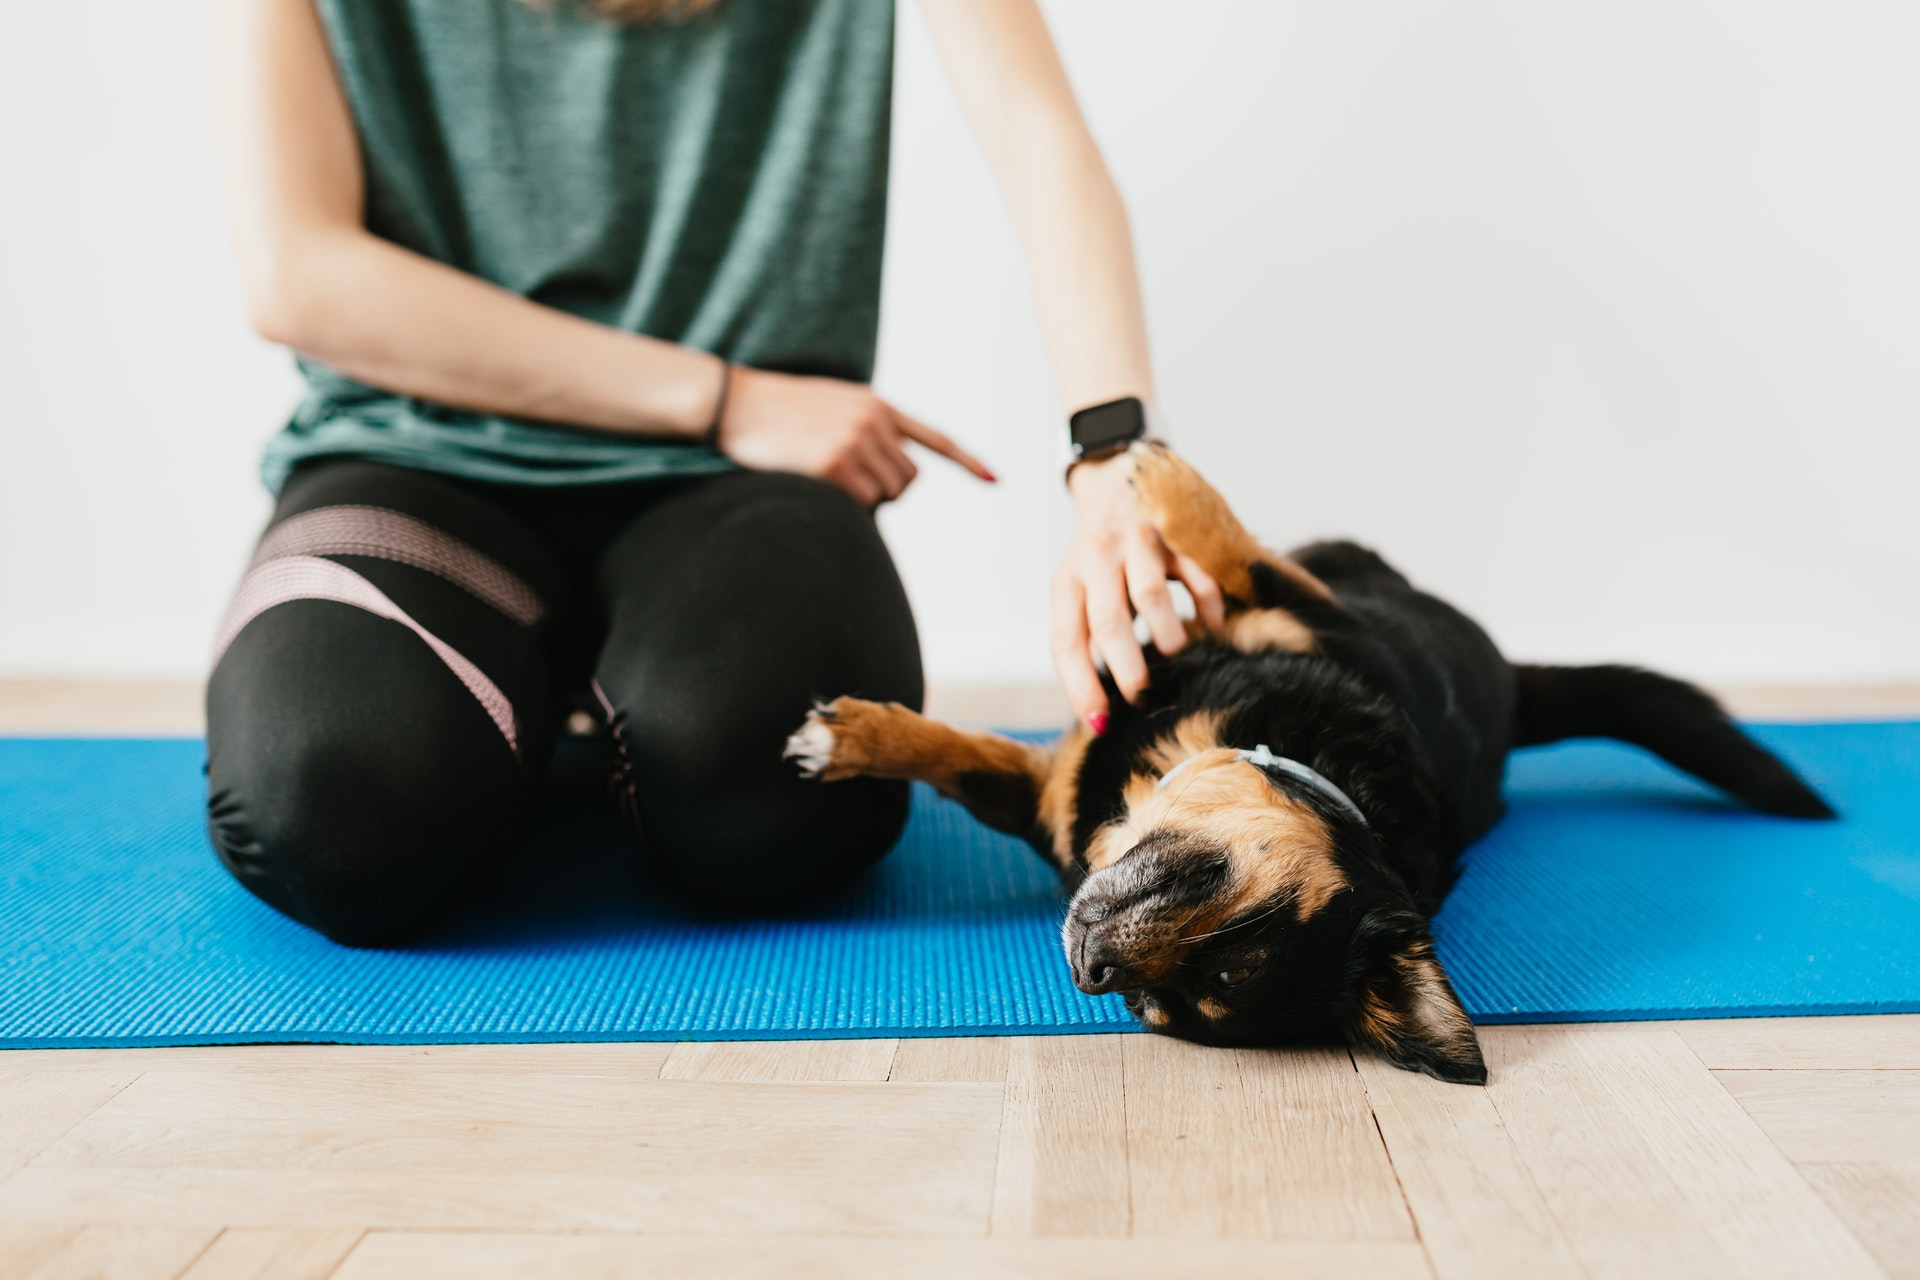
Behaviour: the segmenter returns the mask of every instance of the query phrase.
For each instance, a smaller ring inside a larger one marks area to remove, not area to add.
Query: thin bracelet
[[[730,390],[732,363],[722,358],[720,380],[712,420],[703,435],[703,443],[707,448],[720,453],[719,436]]]

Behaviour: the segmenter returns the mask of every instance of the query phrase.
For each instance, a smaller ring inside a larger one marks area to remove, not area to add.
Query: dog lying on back
[[[1458,855],[1502,816],[1502,769],[1510,748],[1587,735],[1633,742],[1764,812],[1813,819],[1833,812],[1803,781],[1734,725],[1710,697],[1691,685],[1637,668],[1512,666],[1469,618],[1412,585],[1372,552],[1349,542],[1316,543],[1284,557],[1262,549],[1193,468],[1159,446],[1133,446],[1135,500],[1171,549],[1194,559],[1220,584],[1228,606],[1221,628],[1189,624],[1193,642],[1172,658],[1149,652],[1150,688],[1136,707],[1107,687],[1114,714],[1102,737],[1076,727],[1050,749],[952,728],[902,707],[843,697],[812,712],[786,747],[805,772],[827,781],[859,775],[923,780],[964,805],[984,824],[1029,840],[1073,891],[1063,937],[1075,984],[1086,993],[1120,992],[1147,1029],[1220,1045],[1260,1045],[1339,1038],[1446,1081],[1484,1083],[1487,1073],[1471,1023],[1435,955],[1428,924],[1453,882]]]

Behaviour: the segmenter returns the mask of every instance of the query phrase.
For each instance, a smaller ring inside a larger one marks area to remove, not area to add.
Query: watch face
[[[1144,410],[1139,399],[1131,397],[1080,410],[1070,420],[1072,442],[1078,452],[1084,453],[1144,437],[1146,430]]]

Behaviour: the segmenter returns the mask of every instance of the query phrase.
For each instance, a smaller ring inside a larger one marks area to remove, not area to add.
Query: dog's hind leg
[[[788,741],[784,754],[809,775],[827,782],[859,775],[924,781],[964,806],[985,825],[1027,840],[1059,869],[1070,865],[1073,778],[1084,746],[1084,731],[1075,730],[1053,748],[1023,743],[995,734],[961,730],[926,717],[896,703],[881,704],[843,696],[815,708]]]
[[[1835,817],[1833,808],[1785,763],[1743,732],[1708,693],[1683,681],[1638,668],[1615,665],[1580,667],[1515,665],[1518,688],[1514,746],[1551,743],[1573,737],[1605,737],[1636,744],[1762,812],[1811,819]]]

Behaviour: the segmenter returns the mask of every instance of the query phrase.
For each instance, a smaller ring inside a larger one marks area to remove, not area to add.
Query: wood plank
[[[307,1230],[235,1228],[224,1231],[181,1276],[179,1280],[326,1280],[363,1235],[359,1229]]]
[[[1708,1068],[1717,1070],[1920,1070],[1920,1014],[1827,1017],[1732,1018],[1669,1023]]]
[[[28,1223],[146,1225],[221,1217],[239,1227],[379,1230],[673,1233],[725,1236],[810,1235],[848,1238],[910,1234],[933,1240],[985,1234],[992,1167],[955,1172],[951,1165],[924,1171],[894,1167],[857,1170],[830,1158],[810,1177],[786,1170],[767,1175],[746,1167],[731,1174],[571,1175],[460,1172],[457,1159],[449,1155],[437,1171],[405,1175],[358,1172],[43,1167],[31,1164],[0,1184],[0,1227]]]
[[[1261,1237],[1307,1239],[1414,1239],[1414,1226],[1367,1103],[1365,1089],[1346,1051],[1333,1049],[1247,1050],[1209,1048],[1162,1036],[1140,1035],[1124,1041],[1128,1159],[1134,1236]]]
[[[106,733],[197,734],[204,730],[203,686],[197,681],[141,681],[0,679],[0,733]],[[1863,686],[1722,688],[1715,691],[1737,715],[1763,719],[1898,718],[1920,716],[1920,685],[1867,685]],[[978,727],[1055,729],[1072,722],[1071,708],[1056,685],[934,685],[927,692],[927,713],[954,723]]]
[[[1735,1100],[1731,1098],[1678,1037],[1665,1032],[1618,1042],[1595,1038],[1582,1046],[1590,1061],[1607,1074],[1617,1097],[1631,1106],[1663,1166],[1698,1213],[1721,1250],[1743,1276],[1772,1274],[1875,1275],[1879,1270],[1862,1247]]]
[[[161,1222],[187,1220],[270,1227],[400,1226],[707,1231],[985,1234],[1000,1117],[1001,1088],[975,1084],[735,1084],[553,1075],[530,1080],[497,1074],[369,1070],[268,1073],[149,1072],[0,1185],[0,1220]]]
[[[230,1075],[185,1071],[147,1073],[42,1151],[33,1163],[40,1166],[430,1172],[443,1168],[571,1175],[588,1167],[607,1174],[650,1173],[664,1163],[682,1173],[730,1173],[747,1160],[763,1172],[790,1166],[807,1172],[856,1148],[862,1160],[908,1166],[931,1145],[949,1149],[973,1132],[991,1147],[997,1136],[1000,1090],[983,1085],[809,1086],[768,1090],[745,1085],[591,1077],[545,1076],[531,1083],[497,1075],[367,1070]]]
[[[135,1227],[91,1225],[55,1226],[0,1224],[0,1280],[172,1280],[219,1234],[219,1227],[178,1225]]]
[[[1171,1276],[1284,1276],[1292,1280],[1411,1280],[1429,1275],[1419,1247],[1412,1243],[1134,1240],[1099,1238],[949,1240],[932,1244],[924,1240],[727,1239],[655,1237],[370,1233],[336,1274],[337,1280],[414,1280],[423,1275],[460,1275],[466,1280],[547,1276],[559,1280],[670,1280],[716,1276],[737,1280],[865,1280],[911,1276],[918,1280],[973,1280],[984,1275],[1013,1280],[1055,1280],[1080,1274],[1108,1280],[1166,1280]]]
[[[1400,1070],[1372,1055],[1355,1057],[1377,1123],[1437,1277],[1531,1280],[1585,1274],[1545,1204],[1486,1088],[1442,1083],[1427,1076]]]
[[[1876,1257],[1893,1280],[1920,1280],[1920,1158],[1906,1161],[1799,1165],[1799,1171],[1830,1204],[1843,1221]]]
[[[1062,730],[1076,719],[1072,707],[1057,684],[1033,685],[935,685],[928,687],[924,710],[928,716],[964,727],[985,729]]]
[[[1920,684],[1886,684],[1876,685],[1721,687],[1713,691],[1736,717],[1765,720],[1902,719],[1920,716]]]
[[[1920,1143],[1920,1071],[1721,1071],[1715,1077],[1788,1157],[1795,1162],[1901,1161],[1913,1158]]]
[[[1718,686],[1712,691],[1738,717],[1767,720],[1871,719],[1920,717],[1920,684],[1892,684],[1808,686]],[[934,685],[927,692],[927,713],[936,718],[972,727],[1057,729],[1073,722],[1071,707],[1056,684],[1010,685]]]
[[[0,734],[119,735],[196,735],[204,732],[204,687],[200,682],[168,681],[0,680]]]
[[[0,1070],[0,1179],[26,1162],[128,1086],[139,1073],[93,1069],[81,1071]]]
[[[1008,1039],[1003,1037],[969,1036],[930,1038],[902,1038],[894,1060],[890,1079],[897,1081],[929,1081],[999,1083],[1007,1079]]]
[[[250,1071],[402,1069],[418,1073],[449,1069],[463,1073],[657,1076],[673,1045],[659,1042],[360,1046],[324,1044],[238,1045],[147,1048],[0,1050],[0,1071],[109,1071],[131,1077],[149,1070],[192,1069],[215,1071]]]
[[[1713,1274],[1723,1265],[1692,1212],[1634,1124],[1581,1054],[1575,1034],[1561,1027],[1492,1027],[1479,1030],[1490,1072],[1489,1095],[1556,1221],[1589,1275],[1632,1277],[1666,1274]],[[1617,1038],[1635,1033],[1610,1031]]]
[[[53,1258],[67,1248],[85,1228],[79,1225],[54,1226],[0,1223],[0,1280],[15,1280],[40,1274]]]
[[[1009,1042],[1004,1108],[992,1210],[992,1232],[997,1236],[1124,1236],[1129,1228],[1129,1212],[1122,1043],[1132,1035],[1101,1034],[1016,1038]]]
[[[1597,1032],[1570,1027],[1484,1028],[1482,1038],[1494,1074],[1489,1093],[1552,1213],[1586,1269],[1594,1275],[1874,1276],[1880,1273],[1870,1256],[1672,1031]]]
[[[682,1042],[674,1045],[659,1073],[661,1079],[748,1082],[882,1082],[888,1079],[897,1045],[895,1040],[818,1039],[812,1040],[707,1042]]]

